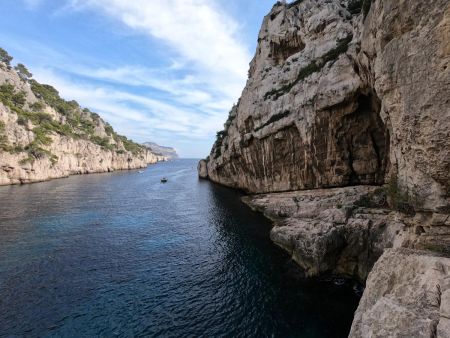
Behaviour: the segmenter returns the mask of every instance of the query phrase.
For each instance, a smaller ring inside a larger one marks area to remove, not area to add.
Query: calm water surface
[[[80,176],[38,184],[0,188],[0,337],[255,337],[346,337],[358,299],[349,283],[339,286],[331,281],[306,281],[301,278],[301,272],[285,253],[269,241],[270,222],[241,203],[237,192],[197,179],[195,160],[181,160],[151,166],[142,175],[136,171]],[[167,185],[158,182],[163,175],[169,178]]]

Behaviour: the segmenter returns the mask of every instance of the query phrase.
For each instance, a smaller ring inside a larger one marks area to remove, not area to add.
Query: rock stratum
[[[150,164],[166,160],[167,158],[129,140],[125,137],[117,134],[110,125],[102,120],[99,115],[81,108],[77,102],[63,100],[55,89],[47,85],[43,85],[32,79],[30,74],[23,65],[12,68],[6,51],[2,50],[2,62],[0,62],[0,185],[32,183],[79,174],[84,174],[143,168]]]
[[[312,276],[330,272],[366,281],[366,288],[355,316],[350,337],[449,337],[450,246],[450,3],[446,0],[348,0],[304,0],[287,3],[277,2],[264,20],[259,34],[256,54],[250,65],[248,82],[239,101],[232,109],[223,131],[219,132],[209,157],[198,164],[199,176],[253,194],[243,198],[245,202],[275,221],[270,237]]]

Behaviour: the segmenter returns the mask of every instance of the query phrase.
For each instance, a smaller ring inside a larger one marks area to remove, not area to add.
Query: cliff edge
[[[249,78],[238,103],[232,108],[223,131],[219,132],[209,157],[199,163],[199,176],[255,195],[244,198],[245,202],[274,220],[271,238],[300,264],[310,276],[330,272],[346,275],[367,282],[367,287],[357,312],[351,333],[352,337],[405,336],[414,331],[417,337],[446,337],[448,325],[448,310],[441,300],[450,290],[450,265],[450,197],[450,4],[447,0],[417,1],[371,0],[303,0],[290,3],[277,2],[264,20],[258,38],[256,54],[250,65]],[[377,291],[384,288],[379,273],[390,280],[385,294]],[[429,298],[421,303],[412,300],[425,295]],[[427,262],[435,266],[439,273],[432,273]],[[412,278],[399,278],[399,272]],[[386,311],[385,315],[377,316],[378,311]],[[409,290],[401,295],[400,289]]]

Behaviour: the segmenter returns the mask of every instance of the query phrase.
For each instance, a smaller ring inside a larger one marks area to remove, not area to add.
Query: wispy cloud
[[[82,104],[97,111],[121,132],[142,141],[166,137],[171,133],[174,138],[189,140],[201,140],[210,145],[216,131],[221,129],[231,106],[238,98],[245,84],[250,56],[248,48],[242,40],[242,27],[220,7],[220,0],[65,0],[53,8],[59,15],[86,14],[106,18],[105,25],[116,23],[127,33],[146,38],[151,46],[165,59],[155,65],[149,60],[149,64],[134,64],[126,60],[121,64],[117,60],[111,64],[104,60],[91,63],[88,55],[72,59],[68,51],[53,51],[49,45],[35,43],[27,44],[27,49],[34,45],[39,52],[33,71],[37,79],[55,86],[66,99],[74,98]],[[44,0],[22,0],[30,8],[37,8]],[[45,62],[47,54],[52,60],[51,66]],[[206,154],[209,149],[203,149],[201,153]]]
[[[96,111],[118,128],[120,132],[135,132],[139,131],[139,135],[149,138],[157,131],[172,132],[176,135],[188,138],[204,138],[217,130],[217,126],[223,123],[223,114],[212,112],[208,113],[195,111],[188,108],[180,109],[179,107],[143,96],[117,90],[107,86],[97,86],[84,82],[75,82],[59,75],[48,69],[37,69],[34,74],[40,82],[50,83],[58,89],[62,96],[75,99],[92,109]]]
[[[86,9],[90,8],[98,10],[118,20],[130,28],[161,40],[168,45],[182,57],[213,73],[226,74],[233,76],[238,80],[244,80],[248,66],[249,54],[246,46],[242,44],[239,38],[238,24],[217,6],[216,1],[204,0],[136,0],[132,1],[126,0],[71,0],[71,6],[75,9]]]
[[[34,9],[38,7],[43,1],[44,0],[24,0],[24,2],[27,8],[32,9]]]

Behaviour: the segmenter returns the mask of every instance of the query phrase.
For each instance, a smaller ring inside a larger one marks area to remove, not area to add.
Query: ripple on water
[[[152,165],[142,175],[134,171],[72,177],[39,184],[0,188],[0,336],[55,337],[113,336],[204,337],[343,337],[347,335],[358,299],[350,283],[333,280],[304,281],[297,266],[269,240],[270,222],[242,204],[236,192],[198,180],[193,159]],[[160,184],[159,179],[163,176],[170,178],[168,184]]]

